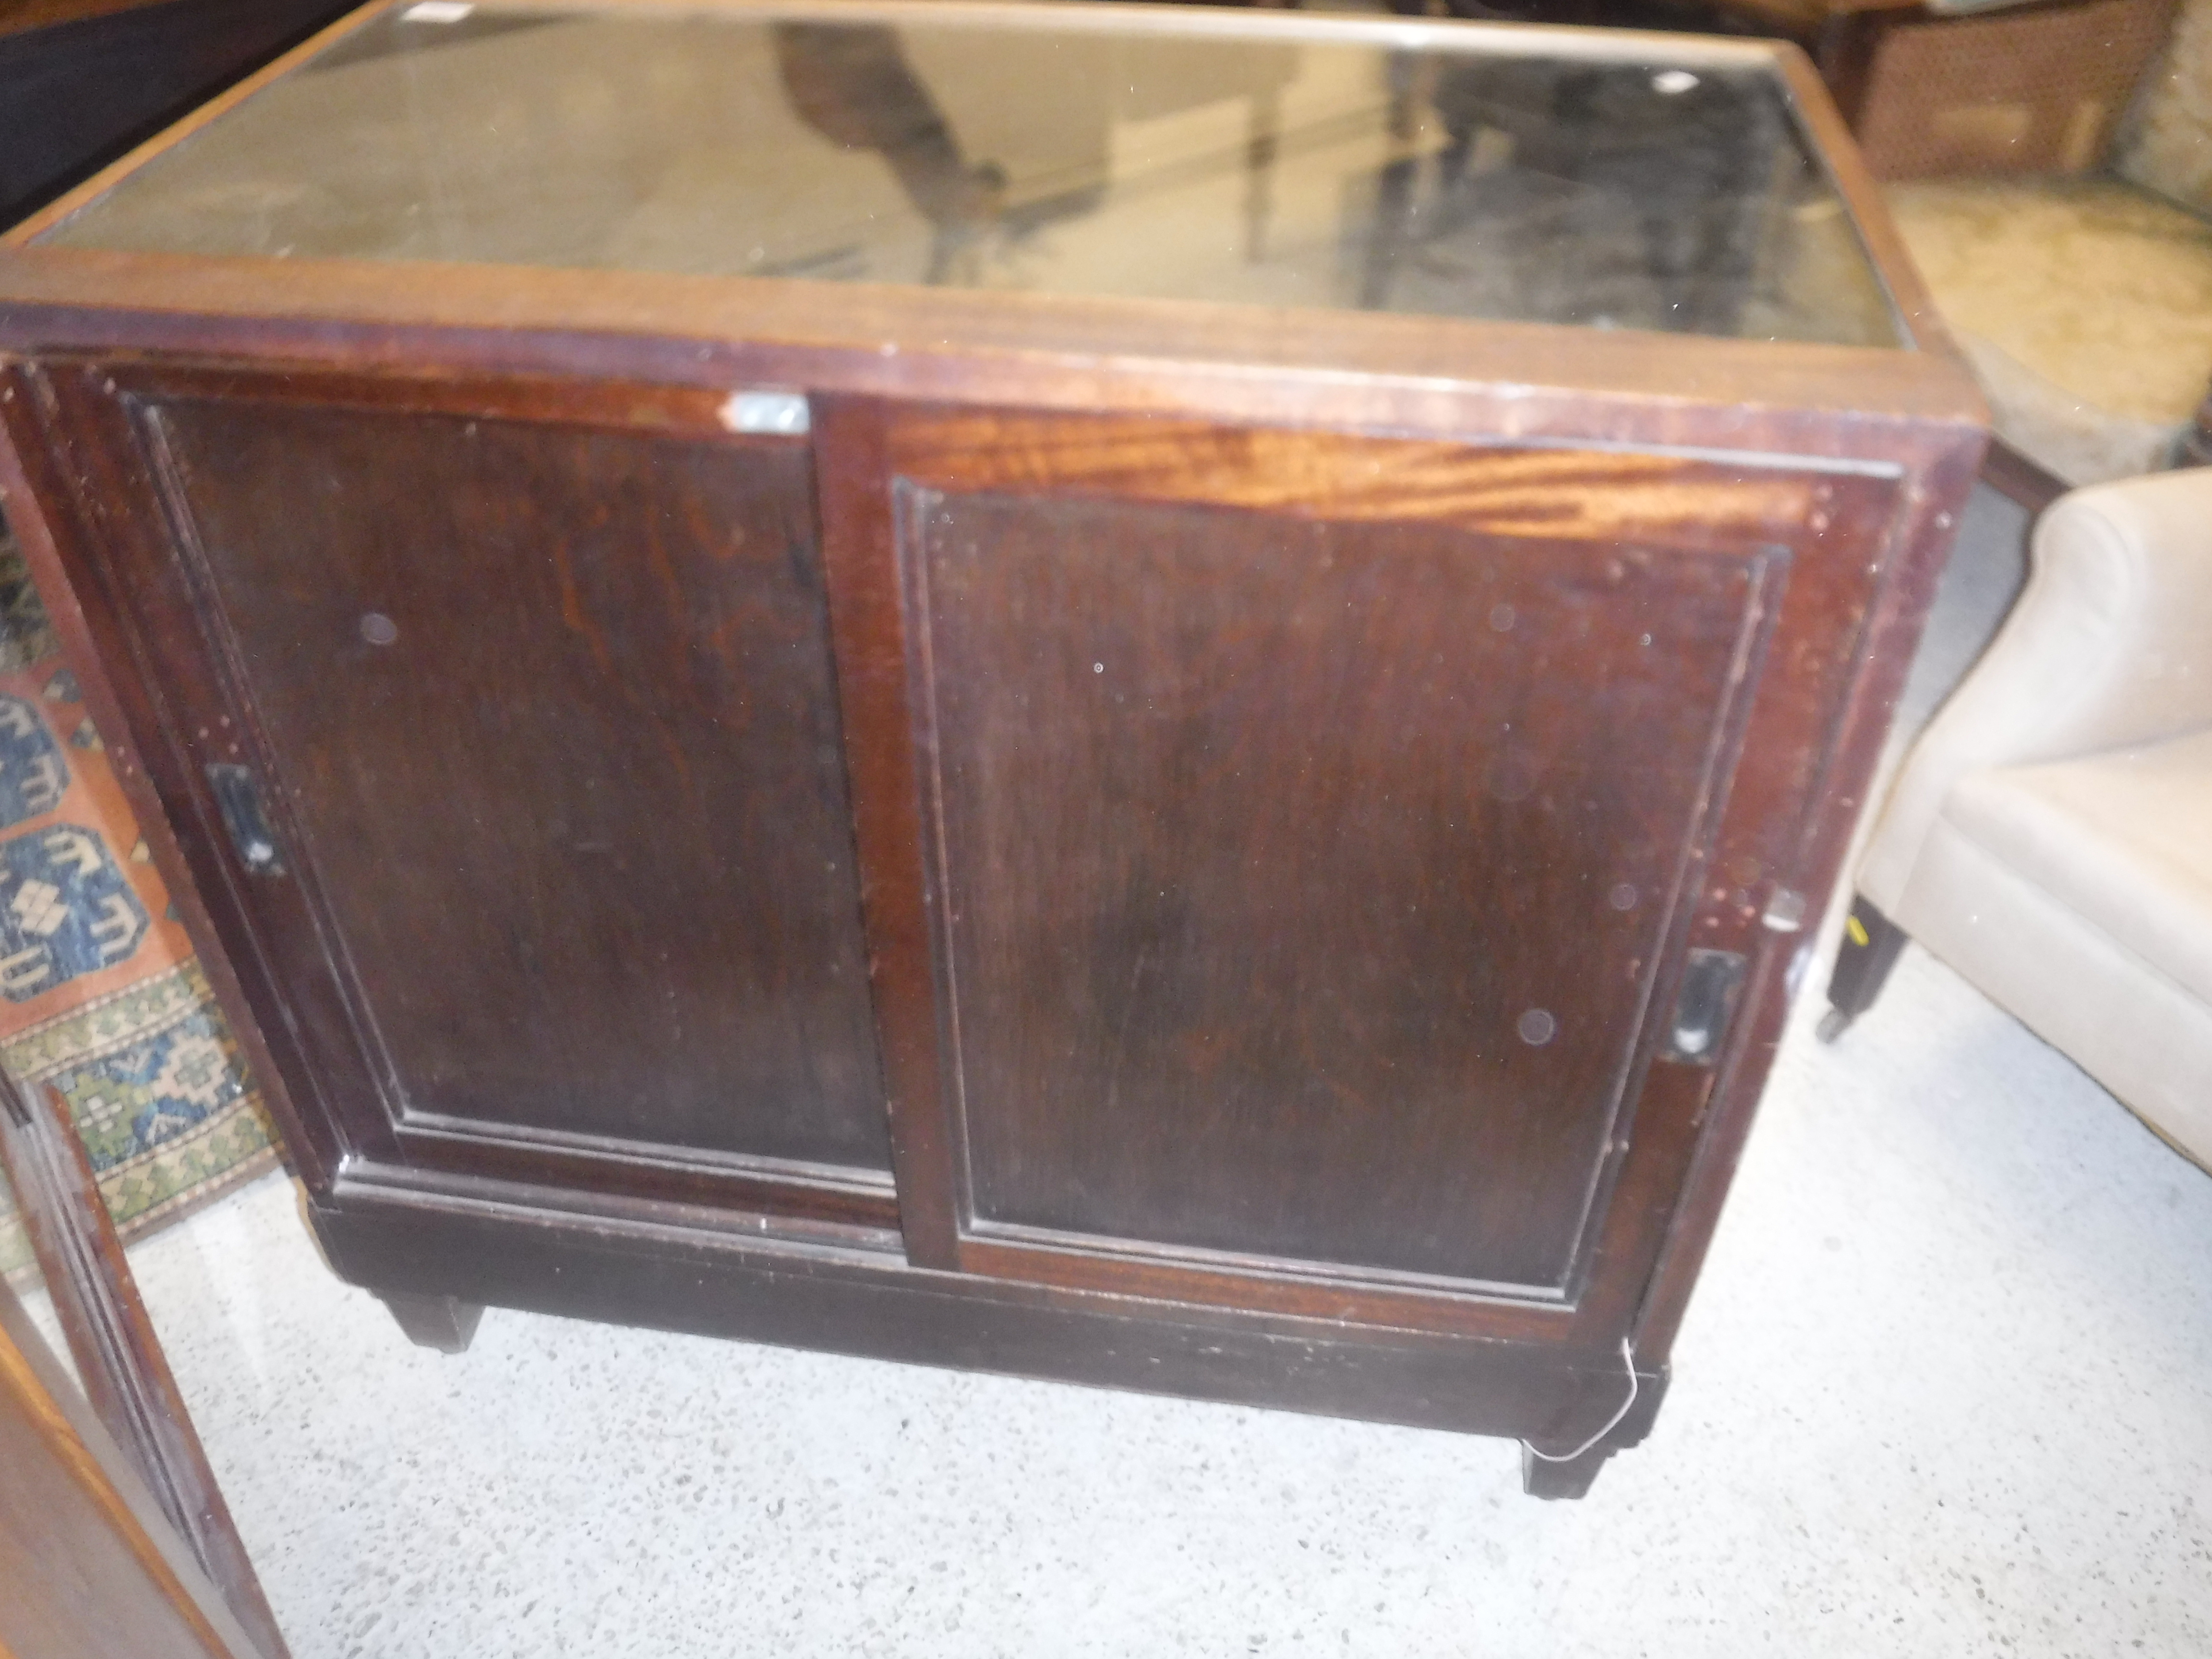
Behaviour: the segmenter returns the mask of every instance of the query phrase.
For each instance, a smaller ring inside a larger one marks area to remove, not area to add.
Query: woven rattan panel
[[[1993,173],[2078,173],[2098,165],[2137,82],[2167,37],[2175,0],[2091,0],[1992,15],[1902,24],[1889,30],[1877,46],[1858,126],[1860,143],[1876,176],[1886,179]]]

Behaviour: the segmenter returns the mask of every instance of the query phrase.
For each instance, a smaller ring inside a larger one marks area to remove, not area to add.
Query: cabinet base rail
[[[1526,1459],[1525,1485],[1540,1496],[1580,1496],[1606,1457],[1644,1438],[1668,1388],[1667,1367],[1636,1366],[1634,1402],[1624,1413],[1622,1352],[1377,1328],[1003,1281],[913,1267],[891,1253],[658,1223],[588,1218],[501,1182],[497,1196],[470,1196],[342,1177],[326,1199],[310,1199],[308,1212],[334,1270],[399,1307],[481,1304],[775,1345],[1523,1440],[1540,1455]]]

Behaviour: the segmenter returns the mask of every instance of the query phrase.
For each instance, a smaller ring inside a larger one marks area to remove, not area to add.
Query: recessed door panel
[[[146,396],[137,419],[158,467],[201,619],[251,731],[232,744],[263,793],[282,868],[249,871],[245,883],[308,883],[327,949],[350,988],[358,1060],[322,1036],[308,1063],[337,1079],[365,1069],[393,1120],[459,1139],[536,1138],[570,1153],[759,1159],[880,1176],[890,1167],[816,536],[811,460],[805,443],[283,401]]]
[[[1497,533],[1438,519],[1332,516],[1322,484],[1299,511],[908,483],[900,487],[896,527],[915,649],[925,789],[931,799],[945,1036],[968,1229],[972,1237],[1555,1297],[1567,1285],[1634,1070],[1652,991],[1676,933],[1787,557],[1771,548],[1665,548],[1618,536]]]

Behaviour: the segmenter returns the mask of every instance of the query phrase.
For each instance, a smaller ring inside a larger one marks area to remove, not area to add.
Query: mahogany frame
[[[137,1286],[64,1097],[50,1085],[34,1104],[9,1074],[0,1071],[0,1159],[90,1410],[167,1527],[263,1659],[288,1659],[288,1649],[228,1511]]]
[[[1774,66],[1858,224],[1911,346],[1890,349],[1177,302],[483,266],[133,254],[38,246],[39,233],[274,78],[403,1],[374,0],[0,240],[0,488],[138,817],[279,1121],[332,1261],[349,1277],[398,1290],[1519,1436],[1545,1448],[1573,1448],[1605,1424],[1621,1398],[1620,1352],[1595,1328],[1628,1330],[1641,1386],[1637,1407],[1574,1462],[1538,1470],[1539,1490],[1578,1492],[1606,1455],[1640,1436],[1663,1390],[1667,1361],[1811,943],[1745,923],[1752,960],[1739,1018],[1716,1069],[1685,1076],[1671,1171],[1612,1200],[1638,1206],[1662,1242],[1631,1304],[1567,1334],[1553,1312],[1502,1307],[1455,1333],[1364,1327],[1349,1340],[1338,1308],[1292,1296],[1267,1310],[1205,1306],[1144,1275],[1058,1285],[957,1273],[980,1262],[938,1201],[951,1155],[938,1116],[908,1107],[933,1013],[923,912],[870,896],[871,947],[901,967],[876,983],[905,1252],[873,1228],[763,1216],[757,1227],[617,1194],[584,1209],[518,1163],[465,1176],[410,1172],[295,1105],[303,1079],[229,959],[245,930],[214,886],[206,836],[175,826],[153,760],[165,712],[102,666],[122,659],[109,605],[80,581],[98,526],[77,505],[30,363],[106,365],[153,377],[251,365],[408,386],[407,398],[571,422],[657,418],[701,427],[735,387],[798,387],[816,399],[824,501],[887,471],[882,411],[899,405],[1144,416],[1487,447],[1606,449],[1893,482],[1899,507],[1866,554],[1881,571],[1853,644],[1863,670],[1819,744],[1798,836],[1777,881],[1817,902],[1833,885],[1984,439],[1986,412],[1809,62],[1790,44],[1269,14],[1285,33],[1415,46],[1489,35],[1582,54]],[[896,596],[863,579],[848,551],[872,528],[826,523],[840,689],[864,862],[888,869],[921,827],[911,733],[859,718],[897,702]],[[1249,15],[1144,5],[1082,9],[963,0],[941,15],[1215,36],[1249,33]],[[663,9],[894,16],[896,6],[860,0],[603,1]],[[709,1311],[650,1288],[680,1279],[726,1288]],[[1282,1380],[1284,1353],[1306,1358],[1297,1381]]]

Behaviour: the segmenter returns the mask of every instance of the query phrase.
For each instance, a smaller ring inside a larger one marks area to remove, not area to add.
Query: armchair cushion
[[[2135,479],[2073,492],[2047,511],[2033,538],[2032,576],[1999,635],[1909,753],[1858,865],[1857,890],[1892,921],[2097,1078],[2160,1133],[2212,1170],[2212,468]]]
[[[2072,1059],[2160,1134],[2209,1170],[2212,1163],[2212,1007],[2168,975],[2150,970],[2139,957],[1943,820],[1929,837],[1895,919],[1917,940],[2045,1040]]]
[[[1892,913],[1943,801],[1966,775],[1988,768],[2034,765],[2146,745],[2212,729],[2212,468],[2160,475],[2074,491],[2046,511],[2033,538],[2031,578],[1995,642],[1919,739],[1899,778],[1860,870],[1859,889]]]
[[[1944,819],[1997,860],[2157,971],[2212,1006],[2212,730],[2162,744],[2086,759],[1976,772],[1961,780],[1943,806]]]

